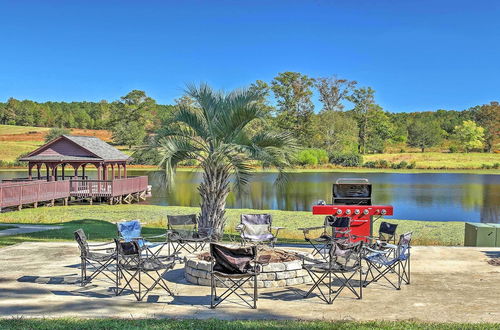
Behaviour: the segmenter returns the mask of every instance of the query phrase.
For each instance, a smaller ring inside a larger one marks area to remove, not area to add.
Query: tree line
[[[269,82],[258,80],[249,86],[249,90],[260,96],[255,102],[266,113],[266,128],[259,122],[252,123],[246,128],[255,131],[270,130],[292,133],[304,151],[303,159],[324,158],[325,153],[331,159],[344,159],[356,154],[383,153],[390,144],[404,144],[424,151],[447,140],[451,151],[493,151],[499,139],[500,123],[500,106],[497,101],[460,111],[445,110],[405,113],[387,112],[376,102],[376,90],[367,86],[360,86],[358,82],[334,76],[328,77],[313,77],[297,72],[282,72]],[[176,100],[174,105],[160,105],[143,91],[135,90],[113,102],[52,102],[38,103],[33,101],[10,98],[6,103],[0,103],[0,124],[52,127],[63,127],[112,130],[114,143],[132,147],[143,145],[161,136],[170,119],[180,107],[193,106],[193,101],[187,94]],[[153,162],[147,156],[138,152],[140,162]],[[316,108],[312,98],[318,96],[320,108]]]

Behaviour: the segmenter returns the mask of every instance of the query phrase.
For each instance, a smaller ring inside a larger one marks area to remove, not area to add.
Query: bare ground
[[[414,247],[412,253],[412,283],[397,291],[381,283],[371,285],[363,291],[363,300],[356,300],[346,292],[330,306],[315,296],[305,299],[300,296],[310,287],[305,285],[281,289],[263,289],[259,291],[258,310],[253,310],[235,303],[224,303],[215,310],[208,309],[210,288],[188,284],[184,279],[182,264],[165,276],[176,297],[171,297],[161,290],[156,290],[139,303],[131,294],[115,297],[110,282],[100,278],[83,289],[77,285],[79,253],[75,243],[23,243],[0,250],[0,317],[24,316],[29,317],[81,317],[85,318],[106,317],[140,318],[153,317],[240,319],[309,319],[354,320],[417,320],[441,322],[500,322],[500,267],[488,264],[489,260],[500,257],[500,248],[430,247]]]

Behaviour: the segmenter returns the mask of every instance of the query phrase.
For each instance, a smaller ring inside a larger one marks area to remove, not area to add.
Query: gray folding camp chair
[[[365,287],[372,283],[377,281],[383,278],[396,289],[400,291],[402,283],[410,284],[410,247],[412,232],[408,232],[400,236],[399,241],[397,245],[387,244],[379,249],[366,247],[366,254],[363,259],[367,262],[368,269],[365,276],[364,285]],[[390,276],[396,276],[397,284]],[[370,280],[368,280],[368,276],[372,276]]]
[[[258,294],[257,283],[257,277],[261,271],[261,264],[257,260],[257,245],[242,247],[230,247],[218,244],[210,243],[210,252],[211,266],[210,270],[211,282],[211,303],[209,307],[214,308],[221,303],[231,295],[234,294],[250,307],[254,309],[257,307]],[[253,280],[253,294],[249,293],[242,285]],[[220,283],[226,290],[221,294],[217,296],[217,284]]]
[[[324,222],[323,226],[301,228],[297,228],[303,232],[304,238],[313,248],[313,255],[321,255],[326,261],[328,258],[328,252],[330,249],[332,240],[342,243],[347,243],[351,241],[350,218],[348,217],[326,216]],[[316,232],[319,230],[321,231],[319,235],[311,235],[311,232]]]
[[[193,214],[188,215],[167,215],[167,220],[168,218],[166,239],[168,246],[169,255],[178,252],[184,251],[190,254],[204,249],[207,243],[211,242],[211,236],[212,232],[210,228],[205,229],[203,233],[199,231],[197,219],[197,215]]]
[[[147,251],[150,248],[146,245],[140,246],[138,242],[134,240],[127,242],[115,239],[117,255],[117,269],[124,283],[120,288],[120,282],[116,281],[116,295],[121,295],[127,287],[134,295],[137,301],[141,301],[147,294],[157,286],[163,288],[169,295],[173,295],[164,278],[165,274],[175,266],[175,259],[173,256],[167,257],[159,257],[154,253]],[[146,281],[150,282],[147,285]]]
[[[100,244],[88,244],[86,236],[82,229],[79,229],[74,232],[74,236],[79,246],[81,262],[81,278],[80,285],[84,286],[92,281],[97,275],[102,274],[115,283],[117,280],[115,275],[111,276],[106,272],[116,272],[113,264],[116,259],[116,252],[112,242]],[[90,265],[94,270],[90,275],[86,275]]]
[[[308,297],[316,288],[319,292],[319,298],[331,305],[340,294],[345,287],[350,290],[358,300],[362,298],[362,278],[361,259],[363,252],[363,242],[351,243],[345,245],[333,240],[328,251],[327,261],[320,259],[314,259],[303,256],[303,267],[308,273],[313,280],[313,285],[304,297]],[[355,275],[359,275],[358,281],[357,285],[353,283]],[[334,290],[335,284],[337,286]]]
[[[277,240],[277,237],[279,233],[279,230],[284,229],[284,227],[272,227],[272,218],[271,214],[242,214],[240,218],[240,223],[235,229],[240,232],[241,242],[243,246],[248,242],[259,244],[269,244],[270,246],[274,246]],[[273,235],[272,230],[276,230]]]

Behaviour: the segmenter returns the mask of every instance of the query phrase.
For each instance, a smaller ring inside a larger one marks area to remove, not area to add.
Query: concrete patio
[[[415,247],[412,252],[412,283],[397,291],[381,283],[371,285],[363,291],[363,300],[356,300],[346,291],[330,306],[313,296],[304,300],[301,296],[310,286],[305,285],[276,289],[261,289],[259,293],[258,310],[253,310],[238,304],[224,303],[215,310],[208,309],[210,288],[189,284],[184,278],[183,265],[178,265],[166,277],[176,297],[170,297],[160,289],[156,289],[142,302],[137,302],[132,294],[115,297],[112,289],[112,285],[103,275],[83,289],[76,283],[79,276],[79,253],[76,243],[27,243],[0,249],[0,317],[61,317],[186,318],[251,319],[398,320],[417,320],[443,322],[500,322],[500,267],[487,264],[488,259],[500,256],[500,248],[428,247]]]

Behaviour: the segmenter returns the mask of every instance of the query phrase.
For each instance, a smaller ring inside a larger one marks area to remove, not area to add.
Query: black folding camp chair
[[[212,233],[210,228],[205,229],[203,233],[200,232],[198,226],[197,217],[194,213],[189,215],[168,215],[167,234],[166,240],[168,245],[168,251],[169,255],[184,251],[190,254],[205,248],[206,244],[210,242]]]
[[[345,288],[352,292],[357,299],[362,299],[362,276],[361,261],[363,246],[363,242],[351,243],[345,245],[336,241],[332,241],[328,253],[327,261],[303,257],[303,268],[306,269],[313,281],[313,285],[304,297],[308,297],[316,288],[319,292],[319,298],[328,304],[332,304],[333,302]],[[359,275],[357,286],[353,281],[355,275]]]
[[[148,251],[149,247],[146,245],[140,246],[137,241],[126,242],[115,239],[117,254],[117,269],[124,283],[120,288],[120,284],[117,280],[116,287],[116,295],[122,294],[124,290],[128,288],[134,295],[137,301],[141,301],[147,294],[157,286],[163,288],[168,294],[173,296],[172,292],[169,288],[164,278],[165,274],[175,266],[175,258],[158,257],[155,253]],[[150,282],[147,285],[146,281]]]
[[[97,275],[102,274],[112,281],[114,284],[117,280],[115,274],[111,276],[106,272],[115,273],[113,262],[116,260],[116,252],[113,243],[111,242],[100,244],[88,244],[86,236],[82,229],[79,229],[74,232],[74,236],[79,246],[81,262],[81,278],[80,285],[84,286],[92,281]],[[93,268],[93,272],[89,275],[87,275],[87,271],[89,268]]]
[[[240,217],[240,223],[235,229],[240,232],[241,242],[244,245],[249,242],[256,244],[268,244],[273,247],[274,247],[280,230],[285,228],[272,226],[272,214],[242,214]],[[275,233],[271,232],[275,229]]]
[[[323,226],[301,228],[297,228],[303,232],[304,238],[313,248],[313,255],[315,256],[319,254],[321,256],[326,260],[328,259],[328,252],[330,249],[332,240],[342,243],[346,243],[350,242],[351,235],[350,232],[350,218],[346,217],[326,216],[324,222]],[[311,235],[311,232],[317,233],[319,229],[322,232],[318,235]]]
[[[363,259],[367,262],[368,269],[365,276],[364,285],[365,287],[374,282],[376,282],[383,278],[396,289],[400,291],[402,283],[410,284],[410,246],[412,234],[413,233],[409,232],[400,236],[399,241],[397,245],[387,244],[380,249],[366,248],[366,254]],[[392,276],[396,276],[397,284],[396,282]],[[368,276],[372,276],[370,280],[368,280]]]
[[[232,294],[234,294],[250,307],[254,309],[257,307],[258,294],[257,283],[257,277],[261,270],[261,265],[257,260],[257,246],[254,245],[250,246],[230,247],[218,244],[210,243],[210,250],[211,266],[210,270],[211,280],[211,308],[215,308]],[[253,294],[249,293],[242,285],[249,282],[253,280]],[[221,295],[217,295],[217,283],[226,289]]]

